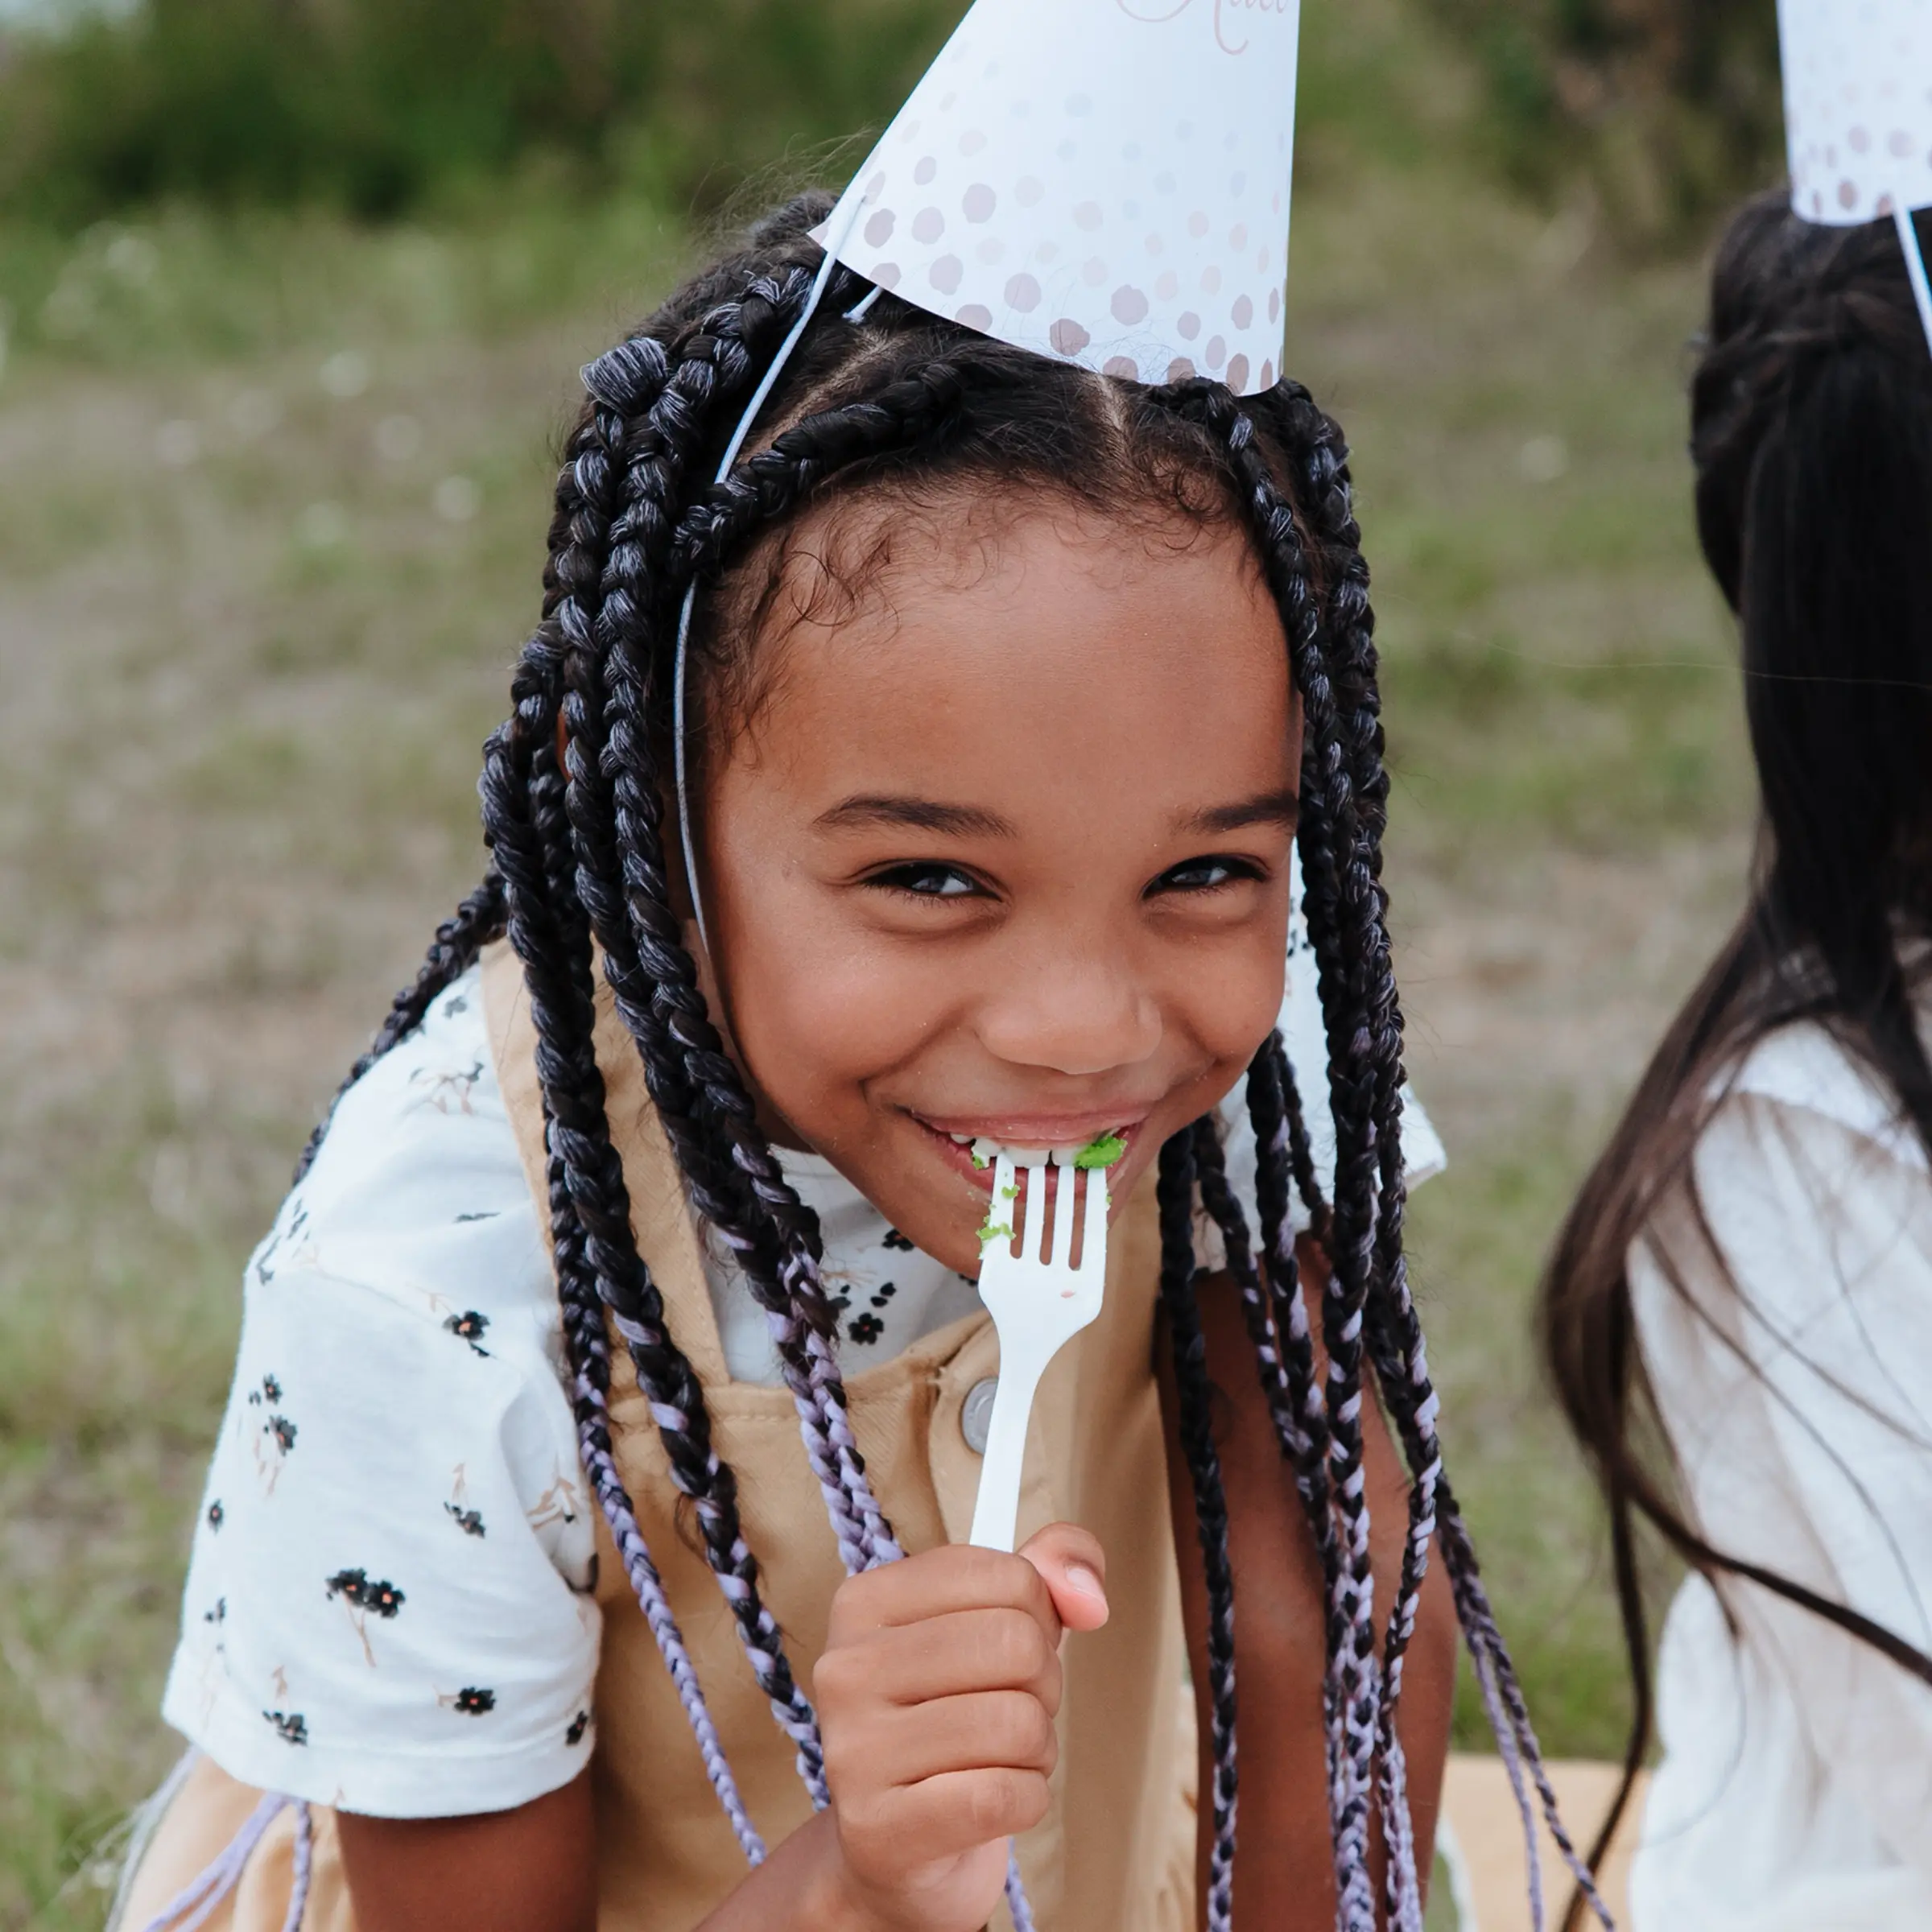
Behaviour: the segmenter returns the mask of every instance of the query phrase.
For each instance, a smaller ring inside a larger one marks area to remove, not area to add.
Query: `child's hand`
[[[892,1932],[980,1932],[1002,1893],[1009,1836],[1030,1829],[1045,1815],[1058,1744],[1053,1724],[1062,1698],[1061,1632],[1096,1629],[1107,1620],[1103,1551],[1090,1534],[1062,1523],[1040,1531],[1017,1556],[960,1545],[937,1549],[846,1581],[833,1600],[828,1641],[813,1677],[840,1848],[840,1882],[855,1922]]]

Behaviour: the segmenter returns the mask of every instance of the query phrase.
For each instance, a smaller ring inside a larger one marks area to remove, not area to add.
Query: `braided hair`
[[[1326,1591],[1327,1760],[1340,1926],[1374,1932],[1369,1841],[1378,1811],[1389,1848],[1387,1922],[1420,1932],[1420,1906],[1395,1721],[1403,1657],[1432,1546],[1443,1552],[1460,1618],[1529,1821],[1531,1786],[1554,1826],[1547,1780],[1442,1465],[1425,1351],[1402,1262],[1402,1032],[1380,872],[1387,794],[1371,613],[1341,431],[1294,382],[1241,400],[1204,378],[1143,388],[1046,360],[939,320],[838,268],[763,407],[749,456],[710,483],[741,412],[807,308],[822,254],[808,234],[830,205],[815,194],[783,207],[584,374],[588,401],[568,438],[555,493],[541,621],[516,671],[511,716],[487,745],[481,791],[492,873],[447,927],[377,1039],[371,1058],[409,1030],[486,942],[506,932],[522,962],[536,1028],[555,1263],[584,1460],[722,1802],[751,1861],[762,1856],[613,1456],[606,1405],[613,1335],[627,1352],[750,1666],[816,1803],[828,1800],[814,1712],[793,1673],[740,1523],[735,1476],[713,1447],[704,1394],[638,1247],[592,1041],[599,960],[693,1205],[728,1246],[767,1319],[842,1558],[853,1572],[900,1555],[851,1427],[816,1228],[759,1128],[746,1081],[724,1046],[686,944],[664,824],[671,786],[672,668],[681,605],[696,589],[689,665],[700,720],[712,727],[746,702],[750,655],[797,512],[866,491],[911,497],[969,485],[1055,492],[1113,517],[1181,518],[1244,532],[1277,601],[1305,717],[1298,841],[1327,1046],[1337,1156],[1332,1202],[1320,1196],[1294,1079],[1278,1035],[1262,1043],[1247,1080],[1258,1151],[1258,1231],[1247,1229],[1211,1119],[1174,1136],[1159,1154],[1162,1287],[1208,1589],[1213,1834],[1207,1922],[1232,1924],[1236,1802],[1234,1588],[1197,1299],[1196,1203],[1220,1230],[1270,1416],[1319,1551]],[[1385,1629],[1377,1625],[1364,1472],[1363,1406],[1377,1391],[1393,1415],[1412,1476],[1406,1556]],[[1330,1260],[1315,1331],[1296,1262],[1293,1198],[1306,1206]],[[1019,1925],[1030,1923],[1016,1880],[1008,1891]]]

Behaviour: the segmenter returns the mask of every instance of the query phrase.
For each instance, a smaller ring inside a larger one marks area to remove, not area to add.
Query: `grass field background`
[[[621,195],[584,204],[539,176],[431,223],[359,230],[332,217],[169,211],[72,235],[0,233],[0,284],[15,348],[0,378],[0,1929],[97,1925],[95,1846],[170,1760],[155,1713],[195,1495],[227,1381],[242,1260],[270,1215],[310,1121],[440,917],[479,870],[473,774],[536,597],[555,435],[572,407],[576,365],[615,336],[698,246],[675,213]],[[1414,1261],[1447,1409],[1443,1435],[1546,1741],[1559,1752],[1612,1752],[1624,1712],[1596,1511],[1534,1368],[1526,1323],[1537,1265],[1581,1165],[1740,896],[1748,787],[1728,627],[1691,541],[1682,386],[1702,279],[1695,258],[1634,262],[1605,242],[1587,199],[1529,204],[1496,186],[1466,138],[1474,84],[1417,13],[1394,0],[1325,1],[1309,14],[1287,361],[1349,427],[1383,642],[1394,794],[1389,873],[1415,1079],[1453,1159],[1414,1206]]]

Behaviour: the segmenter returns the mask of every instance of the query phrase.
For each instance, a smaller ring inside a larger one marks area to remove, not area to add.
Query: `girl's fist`
[[[834,1599],[826,1647],[813,1678],[840,1847],[842,1885],[860,1921],[894,1932],[980,1932],[1004,1886],[1007,1839],[1037,1824],[1046,1812],[1063,1682],[1058,1645],[1063,1629],[1094,1629],[1106,1620],[1103,1554],[1095,1538],[1072,1525],[1043,1529],[1017,1555],[950,1545],[848,1579]]]

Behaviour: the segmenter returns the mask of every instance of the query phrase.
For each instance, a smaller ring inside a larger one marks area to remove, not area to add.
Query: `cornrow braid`
[[[554,1251],[582,1459],[641,1607],[675,1685],[712,1786],[749,1863],[762,1863],[766,1848],[742,1802],[695,1670],[615,1460],[609,1422],[609,1360],[605,1304],[572,1192],[570,1174],[546,1094],[547,1174]],[[518,765],[527,761],[530,809],[545,872],[552,928],[573,926],[575,942],[558,950],[571,968],[568,993],[578,1042],[594,1026],[594,1001],[588,945],[568,889],[568,860],[555,737],[558,668],[542,636],[530,647],[519,681],[535,703],[527,718],[519,714],[502,750]],[[638,1364],[639,1381],[654,1406],[665,1381],[695,1386],[696,1378],[675,1360],[667,1337],[658,1335],[653,1347],[632,1343],[648,1357]],[[590,1075],[601,1085],[592,1055]]]
[[[503,932],[505,914],[502,883],[493,869],[460,904],[456,912],[439,927],[415,980],[395,995],[390,1012],[367,1049],[353,1064],[308,1140],[295,1168],[291,1184],[299,1184],[311,1170],[343,1096],[382,1057],[420,1026],[434,1001],[474,964],[484,947]]]
[[[1340,1559],[1332,1492],[1329,1481],[1327,1410],[1315,1364],[1311,1327],[1302,1283],[1290,1203],[1290,1178],[1297,1173],[1296,1135],[1300,1133],[1302,1158],[1312,1175],[1290,1070],[1278,1032],[1263,1044],[1247,1075],[1247,1100],[1257,1146],[1256,1195],[1274,1331],[1296,1400],[1299,1426],[1294,1439],[1282,1437],[1320,1557],[1327,1601],[1332,1604]],[[1331,1673],[1324,1682],[1325,1734],[1338,1894],[1341,1895],[1345,1863],[1342,1825],[1346,1806],[1341,1714]]]
[[[1363,840],[1364,896],[1374,908],[1371,1059],[1376,1073],[1373,1124],[1378,1154],[1376,1265],[1379,1290],[1368,1310],[1368,1344],[1413,1476],[1408,1544],[1388,1638],[1383,1734],[1392,1740],[1402,1654],[1414,1628],[1429,1550],[1439,1524],[1465,1637],[1493,1678],[1492,1719],[1499,1709],[1509,1730],[1508,1758],[1521,1763],[1536,1790],[1545,1823],[1590,1907],[1606,1926],[1610,1918],[1563,1823],[1519,1683],[1476,1571],[1473,1546],[1453,1508],[1434,1425],[1440,1406],[1428,1373],[1426,1346],[1408,1281],[1402,1237],[1406,1195],[1400,1131],[1403,1079],[1401,1009],[1388,947],[1380,845],[1387,792],[1370,611],[1339,431],[1315,442],[1303,474],[1304,512],[1312,526],[1348,559],[1330,607],[1340,683],[1354,696],[1348,712]]]
[[[599,1307],[605,1307],[626,1345],[655,1420],[675,1483],[693,1502],[708,1563],[732,1612],[741,1645],[778,1722],[796,1748],[801,1774],[818,1803],[825,1802],[822,1754],[811,1707],[793,1678],[777,1624],[761,1598],[757,1564],[740,1527],[734,1475],[711,1447],[708,1414],[697,1377],[666,1330],[661,1298],[636,1247],[621,1160],[610,1141],[602,1077],[595,1061],[592,955],[588,919],[576,894],[569,835],[555,761],[555,701],[534,691],[525,700],[525,733],[534,746],[521,806],[514,760],[498,756],[485,766],[485,824],[506,871],[513,852],[525,877],[518,889],[538,894],[530,919],[511,919],[511,937],[524,961],[539,1039],[539,1063],[553,1149],[559,1159]],[[572,551],[597,535],[597,498],[580,489],[581,466],[572,464],[559,493],[573,506],[554,570],[566,590],[578,566]],[[530,655],[551,656],[558,647],[543,638]]]
[[[1327,600],[1327,630],[1338,691],[1348,696],[1337,712],[1349,758],[1358,828],[1353,899],[1368,914],[1363,954],[1370,1077],[1369,1125],[1376,1156],[1374,1271],[1376,1293],[1364,1307],[1372,1348],[1392,1327],[1414,1337],[1393,1388],[1385,1359],[1377,1360],[1383,1394],[1397,1418],[1412,1472],[1406,1542],[1382,1653],[1383,1686],[1377,1741],[1381,1807],[1389,1833],[1406,1835],[1410,1828],[1397,1719],[1406,1649],[1414,1631],[1435,1524],[1435,1494],[1443,1468],[1433,1424],[1439,1408],[1413,1307],[1402,1246],[1406,1184],[1400,1125],[1403,1080],[1402,1022],[1386,928],[1387,894],[1380,881],[1387,792],[1373,617],[1351,497],[1345,448],[1332,426],[1310,445],[1301,476],[1304,515],[1331,553],[1344,558]],[[1397,1883],[1413,1852],[1389,1859],[1390,1917],[1403,1923],[1419,1919],[1419,1898]]]
[[[679,426],[695,436],[696,417],[679,392],[687,361],[664,386],[668,423],[651,422],[627,469],[630,505],[615,533],[595,634],[602,650],[610,737],[601,759],[616,793],[612,821],[623,857],[621,896],[631,923],[628,938],[617,930],[615,894],[604,893],[599,923],[614,989],[632,980],[626,1011],[665,1091],[658,1103],[701,1208],[737,1250],[748,1282],[765,1307],[848,1568],[859,1569],[898,1554],[898,1546],[873,1496],[848,1418],[832,1344],[834,1319],[817,1274],[818,1234],[754,1124],[749,1097],[711,1024],[667,889],[660,827],[661,790],[645,714],[650,683],[633,650],[672,530],[665,506],[690,452],[674,464],[658,460]],[[757,283],[740,316],[762,311],[774,332],[803,297],[806,278],[795,274],[788,287]],[[590,768],[598,718],[587,702],[571,714],[586,741],[582,768]],[[723,311],[708,317],[701,341],[721,350],[732,338]],[[586,784],[580,793],[586,813],[598,803]],[[608,888],[611,868],[592,862]]]
[[[1203,1129],[1212,1133],[1212,1122],[1205,1121],[1167,1139],[1160,1151],[1157,1190],[1162,1244],[1161,1302],[1170,1331],[1179,1407],[1179,1433],[1191,1472],[1199,1545],[1206,1575],[1208,1612],[1207,1644],[1214,1773],[1211,1796],[1213,1835],[1204,1916],[1208,1932],[1227,1932],[1232,1922],[1232,1885],[1237,1814],[1234,1602],[1226,1500],[1212,1430],[1211,1391],[1206,1366],[1206,1348],[1195,1296],[1196,1269],[1193,1234],[1196,1146]]]
[[[1288,625],[1290,651],[1303,700],[1307,731],[1302,790],[1303,873],[1327,916],[1311,920],[1327,1040],[1337,1145],[1335,1195],[1329,1241],[1331,1263],[1323,1302],[1331,1481],[1340,1520],[1340,1555],[1331,1595],[1335,1690],[1341,1728],[1342,1921],[1351,1932],[1373,1928],[1375,1909],[1367,1859],[1369,1801],[1378,1736],[1380,1695],[1362,1433],[1364,1321],[1373,1283],[1375,1170],[1363,966],[1368,948],[1360,861],[1338,866],[1340,852],[1355,853],[1358,835],[1350,765],[1341,737],[1338,698],[1311,594],[1300,530],[1255,442],[1253,419],[1231,402],[1212,395],[1203,399],[1224,436]],[[1288,411],[1302,418],[1305,443],[1320,414],[1296,385],[1281,387]]]

